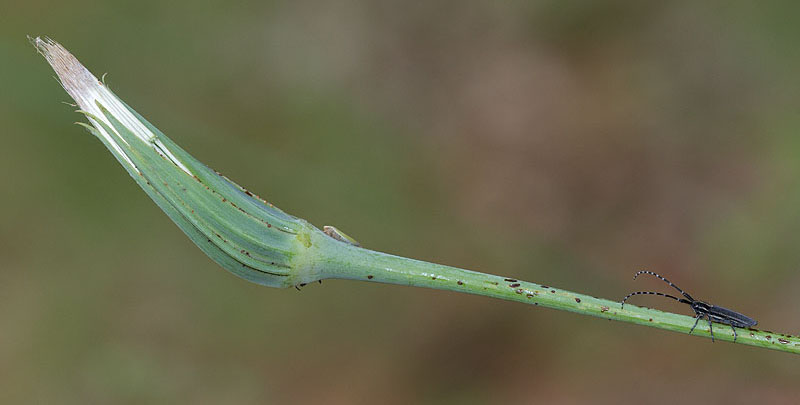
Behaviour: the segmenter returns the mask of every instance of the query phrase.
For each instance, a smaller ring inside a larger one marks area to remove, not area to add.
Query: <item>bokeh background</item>
[[[120,96],[195,156],[287,211],[319,225],[334,224],[372,249],[530,280],[614,300],[637,288],[665,288],[654,280],[630,278],[641,265],[665,274],[695,295],[754,316],[765,329],[800,333],[800,116],[798,112],[800,57],[797,2],[697,2],[431,1],[247,2],[205,1],[3,2],[0,8],[0,403],[506,403],[623,403],[627,402],[790,403],[800,397],[798,357],[474,296],[358,282],[331,281],[299,291],[263,288],[231,276],[204,256],[141,191],[97,140],[72,123],[78,119],[49,67],[25,40],[25,35],[49,35],[66,46],[97,75],[108,72],[107,82]],[[686,313],[688,307],[644,296],[638,303]]]

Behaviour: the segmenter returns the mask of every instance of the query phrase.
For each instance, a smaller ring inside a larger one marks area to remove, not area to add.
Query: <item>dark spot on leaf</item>
[[[554,293],[555,293],[555,290],[552,290],[549,292]]]
[[[544,289],[548,289],[549,287],[545,285],[541,285],[542,288]]]
[[[514,282],[519,281],[514,279],[509,278],[505,278],[504,281],[510,282]]]
[[[514,287],[518,287],[521,285],[518,283],[512,283],[514,284],[510,284],[509,287],[516,288]]]
[[[778,341],[783,344],[786,344],[791,343],[789,341],[785,339],[779,338]]]
[[[605,312],[609,310],[610,308],[607,306],[601,306],[600,308],[601,312]]]
[[[374,276],[372,275],[367,275],[368,280],[369,279],[373,279]]]
[[[460,280],[458,280],[457,283],[459,285],[463,285],[464,283]]]
[[[580,298],[577,298],[576,296],[575,300],[578,304],[579,303],[581,302]]]

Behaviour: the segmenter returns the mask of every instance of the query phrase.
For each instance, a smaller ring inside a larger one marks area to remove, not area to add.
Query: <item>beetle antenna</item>
[[[679,302],[687,304],[691,304],[691,302],[685,299],[675,297],[671,295],[658,292],[644,291],[639,291],[629,294],[623,298],[622,303],[623,308],[625,303],[630,297],[637,295],[656,295],[665,297],[673,299]]]
[[[662,276],[654,272],[646,270],[643,270],[636,272],[634,276],[634,280],[641,274],[648,274],[656,277],[668,284],[670,286],[674,288],[690,301],[695,301],[695,299],[690,295],[674,284]],[[671,297],[674,298],[676,297]]]

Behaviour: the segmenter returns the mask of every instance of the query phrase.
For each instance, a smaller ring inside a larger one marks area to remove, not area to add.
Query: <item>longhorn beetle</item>
[[[747,316],[732,310],[697,300],[677,286],[665,278],[658,274],[647,270],[643,270],[637,272],[634,276],[634,281],[641,274],[648,274],[656,277],[663,281],[681,293],[686,298],[678,298],[674,296],[658,292],[644,291],[638,291],[627,295],[622,301],[623,308],[626,300],[635,295],[642,295],[646,294],[662,296],[673,299],[679,302],[689,305],[695,313],[696,320],[689,333],[692,333],[700,319],[704,317],[708,319],[712,343],[714,340],[712,321],[730,325],[734,335],[734,344],[736,341],[737,335],[735,327],[744,328],[748,328],[756,325],[757,321]]]

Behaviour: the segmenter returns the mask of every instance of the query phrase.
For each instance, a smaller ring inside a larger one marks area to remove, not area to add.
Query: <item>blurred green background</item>
[[[0,5],[0,403],[488,403],[517,402],[598,403],[686,401],[712,403],[788,403],[800,393],[796,356],[466,295],[356,282],[330,281],[298,291],[263,288],[234,277],[205,257],[130,179],[100,142],[72,123],[78,119],[46,63],[27,42],[24,35],[48,35],[65,45],[95,74],[110,72],[106,80],[116,93],[196,157],[280,207],[319,226],[333,223],[371,249],[534,281],[614,300],[632,290],[666,288],[652,279],[630,280],[640,265],[662,273],[698,297],[751,314],[764,329],[800,333],[800,118],[798,114],[800,6],[793,2],[699,4],[695,2],[432,1],[250,2],[204,1],[4,2]],[[636,303],[686,313],[688,307],[644,296]]]

